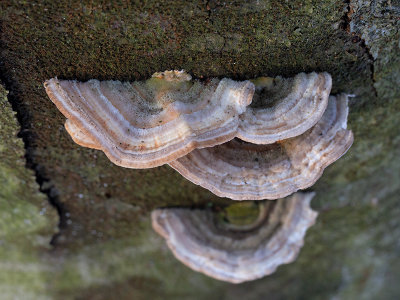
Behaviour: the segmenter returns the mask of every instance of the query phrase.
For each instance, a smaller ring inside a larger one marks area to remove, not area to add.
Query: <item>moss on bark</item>
[[[45,299],[47,288],[46,280],[47,268],[42,262],[42,253],[50,249],[50,241],[57,229],[58,217],[56,211],[48,202],[47,198],[41,193],[31,170],[25,168],[24,147],[22,140],[16,136],[20,128],[13,111],[7,99],[7,91],[0,85],[0,220],[0,293],[4,299]]]

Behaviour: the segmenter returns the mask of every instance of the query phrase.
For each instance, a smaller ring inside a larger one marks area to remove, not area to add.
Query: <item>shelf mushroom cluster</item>
[[[90,80],[86,82],[52,79],[44,83],[48,95],[67,119],[65,126],[74,141],[82,146],[102,150],[112,162],[123,167],[132,168],[149,168],[168,164],[189,180],[208,189],[219,196],[239,200],[278,199],[310,186],[321,176],[324,168],[336,160],[348,150],[353,140],[352,132],[346,129],[348,109],[346,95],[329,96],[332,83],[329,73],[301,73],[290,79],[261,77],[251,81],[238,82],[225,78],[221,80],[214,78],[207,81],[193,80],[185,71],[166,71],[154,74],[151,79],[132,83],[127,82]]]
[[[332,81],[328,73],[301,73],[292,78],[274,78],[264,77],[240,82],[227,79],[192,80],[191,76],[183,71],[167,71],[154,74],[152,78],[145,81],[130,82],[90,80],[83,82],[53,78],[44,83],[48,96],[66,118],[65,128],[78,145],[102,150],[111,161],[120,166],[130,168],[150,168],[168,164],[186,178],[219,196],[237,200],[279,200],[259,205],[268,207],[267,212],[254,227],[248,229],[216,228],[209,212],[184,209],[164,209],[153,211],[152,220],[154,229],[165,238],[176,257],[192,268],[219,279],[236,283],[261,277],[273,272],[278,265],[293,261],[302,245],[305,232],[314,222],[317,214],[308,207],[313,194],[297,193],[286,199],[279,199],[311,186],[320,178],[324,169],[344,154],[353,143],[353,133],[347,129],[348,97],[344,94],[330,96]]]

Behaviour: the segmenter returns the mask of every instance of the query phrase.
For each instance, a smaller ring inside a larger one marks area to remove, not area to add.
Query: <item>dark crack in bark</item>
[[[366,44],[365,40],[361,38],[359,43],[360,45],[365,51],[368,56],[369,60],[371,61],[370,66],[371,78],[373,91],[375,96],[378,97],[378,92],[375,86],[376,81],[375,78],[375,59],[372,54],[369,47]]]
[[[25,151],[26,168],[32,169],[34,172],[36,181],[40,188],[40,192],[45,194],[49,202],[56,210],[59,216],[59,223],[58,225],[59,231],[52,236],[50,243],[53,247],[54,246],[63,229],[67,226],[67,217],[68,213],[59,198],[59,194],[53,183],[51,181],[46,175],[43,167],[35,162],[34,151],[34,146],[32,145],[35,139],[34,132],[30,129],[31,119],[29,111],[18,99],[17,84],[5,76],[4,64],[2,60],[0,62],[0,79],[4,84],[7,90],[9,91],[8,98],[13,110],[16,114],[17,120],[20,125],[21,129],[17,136],[23,140]],[[2,46],[0,43],[0,49],[4,49]]]
[[[352,20],[352,15],[354,14],[354,10],[351,4],[351,0],[346,0],[344,1],[345,7],[345,12],[342,18],[341,17],[342,21],[340,28],[345,31],[350,35],[352,35],[352,40],[354,43],[358,43],[363,50],[364,48],[364,50],[368,57],[370,61],[370,69],[371,75],[372,87],[375,97],[378,97],[378,93],[376,88],[375,85],[376,80],[375,79],[375,65],[374,67],[375,60],[371,52],[369,47],[366,44],[365,39],[362,38],[362,36],[354,32],[351,32],[351,28],[350,24]]]
[[[210,20],[211,14],[210,1],[212,0],[207,0],[205,5],[206,9],[206,10],[208,13],[208,20]]]
[[[340,27],[348,33],[350,34],[350,27],[351,17],[354,12],[351,6],[350,0],[346,0],[344,1],[345,7],[345,12],[341,19],[342,21],[341,25]]]

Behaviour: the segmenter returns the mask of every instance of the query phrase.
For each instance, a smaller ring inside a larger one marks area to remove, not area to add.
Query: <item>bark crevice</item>
[[[21,128],[17,136],[23,140],[25,153],[24,157],[26,162],[25,167],[33,170],[36,182],[39,186],[39,191],[44,194],[45,194],[51,206],[55,208],[59,217],[58,232],[54,234],[50,241],[50,245],[54,246],[58,237],[60,236],[63,229],[67,224],[67,217],[66,219],[67,212],[59,197],[59,193],[52,182],[45,174],[44,167],[35,162],[34,151],[34,146],[31,144],[34,142],[35,138],[34,134],[30,128],[31,118],[27,108],[18,99],[16,91],[17,84],[5,76],[6,73],[2,64],[0,67],[1,72],[0,77],[1,81],[9,92],[7,99],[11,105],[13,110],[16,114],[16,118]]]
[[[371,74],[370,76],[372,83],[372,87],[375,97],[378,97],[378,92],[375,86],[375,69],[374,62],[375,64],[375,59],[372,54],[369,47],[367,45],[365,39],[363,39],[361,35],[351,31],[351,26],[350,26],[354,12],[355,12],[351,4],[351,0],[345,0],[344,2],[345,6],[344,10],[344,14],[341,19],[342,21],[340,28],[345,31],[352,36],[352,42],[358,43],[365,52],[370,62],[369,66]]]

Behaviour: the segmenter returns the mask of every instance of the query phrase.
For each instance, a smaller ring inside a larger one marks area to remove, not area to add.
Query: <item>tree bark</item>
[[[292,299],[394,299],[400,297],[400,208],[399,204],[400,176],[400,2],[387,0],[359,1],[266,0],[236,1],[143,1],[135,3],[128,1],[29,1],[5,0],[0,3],[1,57],[1,79],[9,93],[7,98],[18,115],[15,121],[3,88],[0,115],[0,291],[11,299],[15,294],[24,299]],[[65,119],[47,97],[42,84],[50,78],[86,80],[90,79],[143,80],[155,72],[182,68],[197,78],[222,77],[249,79],[259,76],[292,76],[301,72],[328,71],[333,77],[332,95],[343,92],[356,95],[351,99],[348,127],[354,132],[355,142],[347,154],[325,170],[324,175],[310,190],[317,192],[311,206],[320,213],[316,225],[309,230],[302,250],[296,262],[279,268],[273,275],[248,283],[234,285],[210,279],[187,268],[176,260],[150,226],[149,214],[154,208],[173,206],[225,206],[231,203],[187,181],[167,166],[144,170],[124,169],[114,165],[99,151],[83,148],[73,143],[63,127]],[[53,234],[57,217],[59,221],[58,233]],[[15,137],[17,126],[23,142]],[[32,173],[40,187],[40,194]]]

